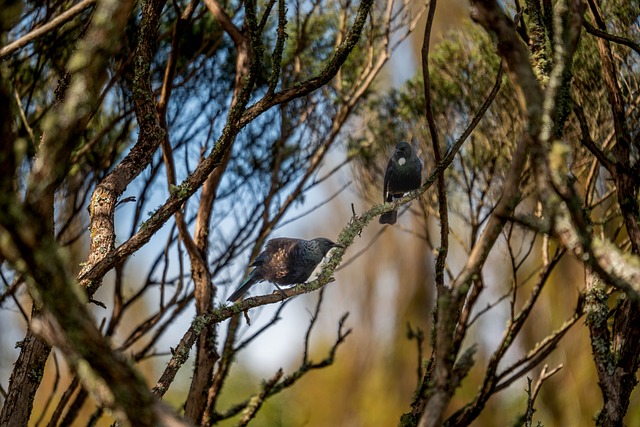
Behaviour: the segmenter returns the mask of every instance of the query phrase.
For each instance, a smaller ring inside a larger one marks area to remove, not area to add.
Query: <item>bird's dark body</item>
[[[422,165],[419,159],[415,154],[411,146],[405,142],[397,144],[393,155],[389,161],[385,172],[383,194],[384,201],[388,203],[393,201],[393,198],[400,198],[407,192],[418,189],[421,185],[422,171]],[[380,224],[395,224],[397,220],[397,211],[394,210],[389,212],[382,214],[379,220]]]
[[[275,238],[268,241],[263,251],[259,254],[251,265],[254,269],[240,287],[229,297],[227,301],[235,301],[254,284],[263,281],[268,281],[274,284],[280,289],[277,285],[292,285],[305,282],[330,249],[339,246],[327,238],[319,238],[308,240],[289,238]]]
[[[260,267],[254,276],[255,281],[267,281],[282,285],[290,285],[306,281],[319,261],[304,257],[304,247],[301,243],[302,239],[282,238],[277,238],[269,241],[265,249],[250,266]]]

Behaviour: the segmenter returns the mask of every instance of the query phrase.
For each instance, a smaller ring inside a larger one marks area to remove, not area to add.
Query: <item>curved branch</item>
[[[588,33],[600,38],[616,43],[624,45],[630,48],[634,51],[640,56],[640,45],[627,38],[611,34],[596,28],[587,21],[585,20],[582,24],[585,29]]]
[[[160,123],[151,84],[151,72],[150,67],[155,51],[160,14],[165,0],[155,0],[143,3],[139,39],[135,54],[135,65],[133,85],[133,98],[139,129],[139,135],[136,143],[127,155],[96,187],[93,193],[89,207],[90,219],[90,248],[87,260],[79,275],[80,278],[108,255],[115,247],[115,238],[114,217],[117,200],[127,187],[149,164],[165,136],[165,132]],[[99,275],[94,283],[80,280],[82,287],[98,289],[103,275]],[[90,290],[89,298],[94,294]]]

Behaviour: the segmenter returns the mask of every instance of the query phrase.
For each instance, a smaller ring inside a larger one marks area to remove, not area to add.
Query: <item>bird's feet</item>
[[[282,300],[280,301],[284,301],[287,297],[287,295],[283,289],[276,285],[277,290],[280,294],[282,296]]]

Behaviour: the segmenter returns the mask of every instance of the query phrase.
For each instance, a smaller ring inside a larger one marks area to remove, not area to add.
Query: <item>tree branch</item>
[[[91,6],[95,4],[97,0],[83,0],[78,3],[59,15],[43,25],[34,29],[16,40],[8,44],[0,49],[0,60],[1,60],[33,41],[62,26]]]

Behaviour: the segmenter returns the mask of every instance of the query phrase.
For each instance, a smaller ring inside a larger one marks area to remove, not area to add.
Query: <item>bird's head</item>
[[[395,151],[394,156],[397,158],[407,158],[411,157],[413,153],[413,149],[412,148],[408,143],[403,141],[403,142],[398,143],[395,148]]]
[[[324,255],[331,249],[335,247],[344,248],[344,246],[343,246],[323,237],[313,239],[313,240],[318,246]]]

